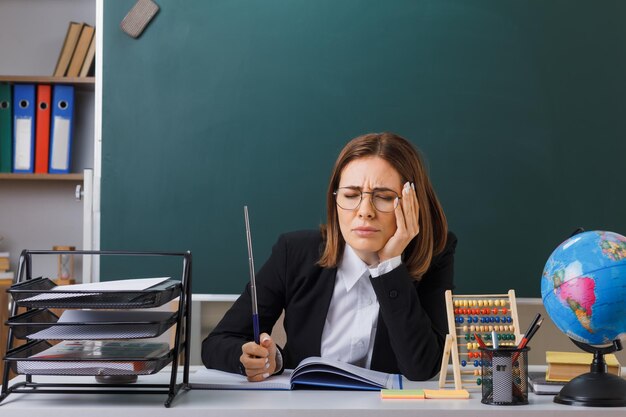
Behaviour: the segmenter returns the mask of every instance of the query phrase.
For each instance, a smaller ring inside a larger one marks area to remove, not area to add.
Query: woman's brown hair
[[[325,239],[325,246],[318,264],[323,267],[336,267],[343,253],[345,242],[340,230],[334,193],[339,185],[341,173],[347,164],[354,160],[365,157],[380,157],[389,163],[398,171],[404,182],[409,181],[414,183],[419,207],[419,233],[409,244],[405,250],[402,258],[411,276],[418,281],[428,269],[433,257],[444,249],[447,236],[447,223],[445,215],[433,189],[418,151],[407,139],[392,133],[385,132],[366,134],[352,139],[340,153],[332,171],[327,192],[327,224],[320,226]]]

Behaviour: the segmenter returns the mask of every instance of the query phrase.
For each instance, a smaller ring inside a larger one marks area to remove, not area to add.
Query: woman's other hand
[[[419,234],[419,205],[413,185],[408,182],[403,185],[402,198],[395,210],[396,223],[397,227],[395,234],[390,238],[382,249],[378,252],[379,262],[381,262],[401,255],[412,239]]]

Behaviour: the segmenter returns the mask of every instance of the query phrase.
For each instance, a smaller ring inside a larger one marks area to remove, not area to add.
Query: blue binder
[[[15,84],[13,90],[13,172],[18,173],[32,173],[34,170],[34,148],[35,126],[35,84]]]
[[[69,173],[73,131],[74,97],[74,87],[66,85],[54,85],[53,90],[51,117],[50,152],[49,169],[49,173]]]

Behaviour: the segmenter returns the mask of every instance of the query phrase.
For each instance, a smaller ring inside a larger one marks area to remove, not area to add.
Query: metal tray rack
[[[3,359],[5,364],[0,395],[0,402],[13,392],[26,393],[135,393],[168,394],[164,406],[169,407],[179,390],[189,388],[189,354],[191,306],[191,253],[107,251],[68,251],[24,250],[21,254],[15,282],[7,291],[12,296],[11,316],[5,324],[9,326],[8,332],[7,353]],[[32,264],[34,255],[58,255],[64,253],[78,255],[126,256],[139,257],[161,257],[166,256],[182,258],[182,271],[180,280],[170,279],[145,290],[120,290],[72,291],[71,287],[55,290],[56,284],[47,278],[32,278]],[[94,340],[123,341],[129,339],[143,339],[157,337],[175,325],[174,343],[170,350],[155,357],[141,358],[132,355],[109,357],[104,356],[93,359],[40,358],[36,355],[53,346],[47,340]],[[116,381],[115,377],[124,376],[150,375],[157,372],[171,363],[170,384],[127,384]],[[59,383],[38,383],[33,380],[34,375],[57,375],[78,376],[93,375],[104,378],[105,383],[93,384]],[[59,317],[49,308],[78,309],[97,309],[103,312],[97,321],[59,321]],[[158,307],[174,299],[178,300],[177,312],[151,312],[131,310]],[[9,385],[9,374],[11,370],[17,374],[25,375],[25,381]],[[123,321],[114,315],[107,319],[107,311],[128,310]],[[183,358],[183,382],[177,382],[178,358]],[[18,339],[29,340],[25,345],[15,346]],[[27,311],[17,315],[19,306]]]

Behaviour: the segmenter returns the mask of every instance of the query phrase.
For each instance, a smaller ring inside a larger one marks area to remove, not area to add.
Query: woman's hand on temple
[[[277,348],[275,343],[267,333],[260,334],[260,344],[257,344],[253,341],[249,342],[242,345],[242,354],[240,357],[240,361],[244,368],[248,380],[252,382],[262,381],[276,372],[276,354]]]
[[[384,247],[378,252],[379,262],[381,262],[401,255],[412,239],[419,234],[419,205],[413,185],[406,181],[402,191],[402,198],[395,210],[396,222],[397,228],[395,234],[389,239]]]

